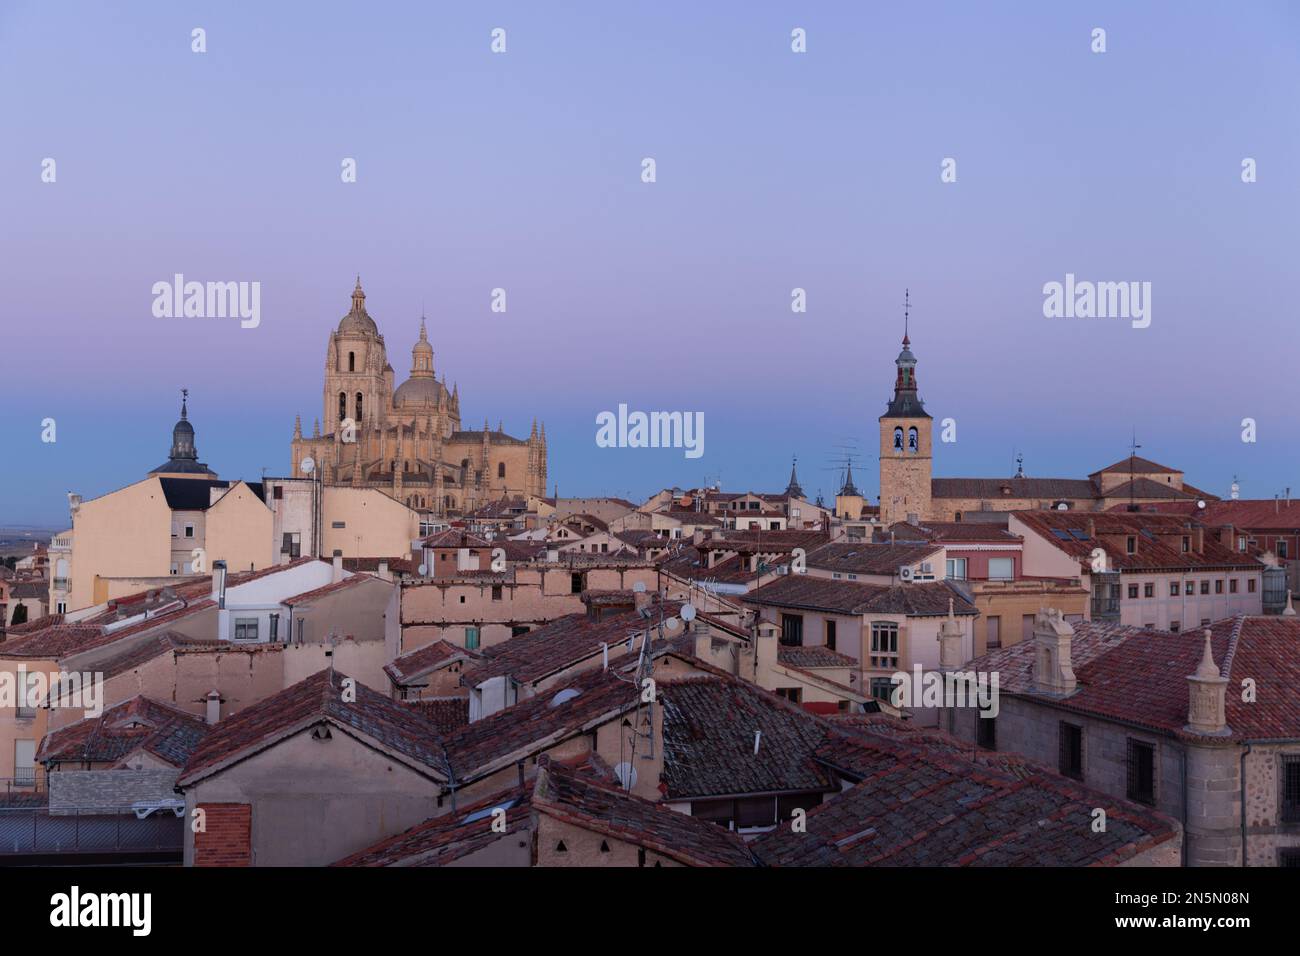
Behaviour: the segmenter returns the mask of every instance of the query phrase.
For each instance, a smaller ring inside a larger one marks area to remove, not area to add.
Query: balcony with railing
[[[1093,572],[1091,576],[1092,589],[1091,602],[1091,620],[1118,622],[1120,618],[1120,572],[1114,572]]]

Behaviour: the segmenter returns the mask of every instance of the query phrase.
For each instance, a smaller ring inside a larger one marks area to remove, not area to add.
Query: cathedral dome
[[[436,379],[429,377],[414,377],[409,379],[396,389],[393,396],[394,406],[398,408],[423,405],[437,406],[441,396],[445,393],[445,389]]]
[[[368,314],[365,308],[365,295],[358,276],[356,285],[352,294],[352,308],[340,321],[338,328],[338,333],[345,333],[378,335],[378,329],[376,324]]]

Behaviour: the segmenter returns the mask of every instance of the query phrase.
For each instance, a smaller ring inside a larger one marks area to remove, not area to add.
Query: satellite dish
[[[678,618],[674,617],[668,619],[665,623],[666,628],[670,631],[674,631],[677,630],[681,623]]]
[[[568,701],[580,696],[582,690],[575,688],[565,688],[554,695],[548,705],[548,709],[553,709],[563,704]]]
[[[622,762],[616,765],[613,772],[620,784],[625,790],[629,790],[636,785],[638,777],[635,767],[629,762]]]
[[[687,603],[682,606],[680,614],[682,620],[689,622],[694,620],[697,614],[696,610],[692,604]]]
[[[308,456],[300,462],[300,469],[304,475],[311,475],[315,468],[315,463],[312,457]]]
[[[1058,511],[1064,511],[1069,509],[1069,504],[1063,501],[1056,506]]]
[[[1196,505],[1198,509],[1202,509],[1206,508],[1206,502],[1203,500],[1198,500]]]
[[[419,567],[418,570],[419,575],[423,577],[427,575],[427,565],[422,563]]]

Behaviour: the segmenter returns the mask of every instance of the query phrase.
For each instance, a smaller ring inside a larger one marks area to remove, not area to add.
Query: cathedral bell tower
[[[879,418],[880,440],[879,464],[880,470],[880,502],[881,522],[886,525],[905,520],[912,514],[923,520],[928,517],[931,507],[931,454],[932,420],[919,397],[916,376],[916,359],[910,348],[909,328],[910,294],[905,297],[905,330],[901,351],[896,360],[897,370],[894,395],[885,413]]]

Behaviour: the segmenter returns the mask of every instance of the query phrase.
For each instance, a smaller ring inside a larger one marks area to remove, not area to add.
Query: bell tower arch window
[[[363,418],[363,393],[357,392],[355,398],[355,418],[359,423]]]
[[[355,371],[355,352],[348,352],[348,371],[351,372]]]
[[[894,450],[902,452],[903,448],[903,431],[901,427],[895,427],[893,443]]]
[[[908,429],[908,450],[914,453],[918,451],[918,430],[915,426]]]
[[[347,418],[347,396],[345,392],[339,392],[338,417],[340,421],[341,421]]]

